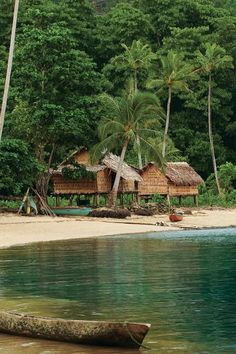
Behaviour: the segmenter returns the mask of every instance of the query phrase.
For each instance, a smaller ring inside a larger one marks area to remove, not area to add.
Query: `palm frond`
[[[91,163],[94,164],[103,156],[106,151],[111,151],[116,145],[117,147],[117,143],[122,143],[122,138],[119,133],[115,133],[115,134],[109,136],[105,139],[94,145],[90,151],[90,153]]]
[[[155,163],[162,169],[164,168],[165,164],[165,160],[162,155],[161,148],[153,144],[149,140],[143,139],[145,138],[140,137],[140,139],[146,150],[146,154],[147,152],[148,154],[149,159]]]

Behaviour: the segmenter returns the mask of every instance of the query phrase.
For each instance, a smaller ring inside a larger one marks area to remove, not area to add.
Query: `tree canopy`
[[[135,44],[139,53],[148,49],[147,63],[137,68],[138,83],[137,88],[141,91],[147,90],[157,95],[162,107],[166,110],[168,99],[168,90],[157,91],[156,87],[146,85],[152,78],[164,82],[164,64],[172,53],[176,53],[186,70],[190,68],[197,73],[187,79],[188,90],[174,88],[171,103],[171,125],[168,133],[169,149],[176,148],[179,156],[187,161],[206,179],[212,172],[211,153],[208,141],[207,98],[208,83],[206,70],[198,72],[199,68],[204,66],[200,53],[205,53],[205,44],[220,46],[226,56],[231,56],[233,65],[236,66],[236,13],[235,2],[230,0],[109,0],[104,8],[97,9],[92,0],[21,0],[20,5],[10,91],[8,101],[3,138],[8,143],[12,138],[13,148],[18,144],[29,150],[29,155],[45,168],[58,163],[72,150],[82,145],[90,148],[99,141],[97,129],[99,123],[104,116],[104,109],[100,99],[101,92],[105,92],[119,100],[134,70],[135,58],[130,50]],[[236,163],[236,118],[236,72],[230,67],[218,67],[212,77],[212,128],[217,164]],[[14,1],[2,0],[0,6],[0,100],[1,102],[9,45]],[[164,119],[158,128],[163,133],[165,126]],[[180,80],[180,85],[185,85],[185,74]],[[23,186],[11,192],[20,193]],[[0,183],[6,183],[1,174]]]

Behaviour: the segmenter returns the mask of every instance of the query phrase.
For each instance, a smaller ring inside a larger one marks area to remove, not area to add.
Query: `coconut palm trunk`
[[[19,5],[19,0],[15,0],[14,12],[11,36],[9,53],[7,69],[6,77],[3,96],[0,117],[0,141],[1,141],[4,123],[8,97],[10,82],[12,67],[14,51],[15,41],[16,29],[18,13]]]
[[[142,161],[141,146],[140,139],[139,135],[137,135],[137,139],[136,139],[138,150],[138,159],[139,169],[141,170],[143,167]]]
[[[172,93],[172,89],[171,85],[169,85],[168,92],[167,113],[166,116],[166,121],[164,135],[163,140],[162,155],[164,159],[166,152],[166,145],[168,133],[170,121],[170,111],[171,107]]]
[[[143,168],[142,159],[141,146],[140,139],[139,135],[137,135],[136,142],[137,142],[138,154],[138,161],[139,169],[141,170]],[[134,70],[134,92],[137,93],[138,89],[137,71],[138,70]]]
[[[120,159],[120,160],[114,183],[111,193],[111,206],[113,207],[117,206],[116,205],[117,198],[119,185],[120,183],[122,167],[127,149],[129,142],[129,140],[126,140],[124,143],[121,154]]]
[[[214,172],[217,188],[219,194],[221,194],[221,190],[219,181],[218,176],[216,160],[215,153],[213,137],[212,130],[211,110],[211,106],[212,88],[212,80],[211,73],[209,74],[208,91],[208,131],[209,135],[210,147],[212,158]]]

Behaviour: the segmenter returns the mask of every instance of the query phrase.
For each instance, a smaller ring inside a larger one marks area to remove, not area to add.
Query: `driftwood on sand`
[[[150,328],[150,324],[134,323],[108,322],[104,321],[91,321],[69,320],[54,318],[35,317],[30,315],[18,314],[10,312],[0,312],[0,332],[15,335],[20,335],[24,336],[62,341],[92,345],[114,346],[125,347],[140,347],[147,333]]]

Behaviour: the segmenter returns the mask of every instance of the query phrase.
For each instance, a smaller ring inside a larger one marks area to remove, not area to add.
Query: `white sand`
[[[214,210],[200,210],[193,211],[193,215],[185,215],[183,221],[178,223],[170,223],[167,215],[159,215],[151,217],[140,217],[134,216],[126,220],[103,219],[81,218],[64,218],[60,217],[54,218],[40,216],[34,217],[17,216],[13,214],[0,214],[0,247],[4,247],[42,241],[46,241],[74,239],[103,236],[107,235],[126,234],[141,233],[157,231],[176,230],[183,228],[192,228],[229,227],[231,226],[236,227],[236,209]],[[156,226],[155,222],[164,222],[167,226]]]

